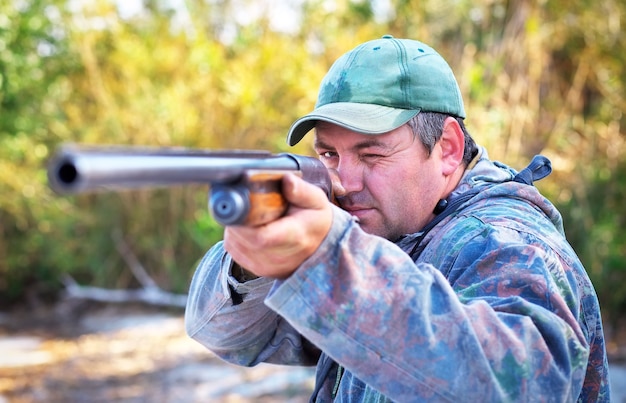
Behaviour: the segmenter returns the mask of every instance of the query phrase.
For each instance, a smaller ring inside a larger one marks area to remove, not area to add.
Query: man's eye
[[[337,154],[329,151],[325,151],[320,153],[320,156],[324,158],[331,158],[335,156]]]

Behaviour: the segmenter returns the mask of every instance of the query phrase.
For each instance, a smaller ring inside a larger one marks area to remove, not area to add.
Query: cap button
[[[392,39],[394,38],[393,35],[387,34],[386,34],[381,37],[384,39]]]

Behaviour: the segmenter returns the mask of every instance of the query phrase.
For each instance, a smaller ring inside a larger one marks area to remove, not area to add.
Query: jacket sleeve
[[[314,365],[320,352],[306,340],[275,312],[264,305],[264,300],[272,284],[272,279],[260,278],[241,283],[229,274],[233,259],[224,251],[221,241],[208,251],[197,268],[191,283],[185,314],[185,325],[188,335],[226,361],[243,366],[253,366],[261,362],[275,363],[289,365]],[[232,293],[239,294],[233,303]]]
[[[530,244],[514,231],[503,233],[475,221],[465,234],[471,234],[466,249],[445,251],[446,256],[461,256],[460,260],[451,264],[464,274],[453,284],[431,264],[415,263],[396,245],[378,237],[366,234],[347,216],[337,211],[331,232],[322,246],[291,277],[274,285],[266,303],[305,336],[362,381],[395,401],[528,401],[540,396],[575,401],[583,381],[588,349],[580,328],[566,302],[568,282],[558,260],[538,246]]]

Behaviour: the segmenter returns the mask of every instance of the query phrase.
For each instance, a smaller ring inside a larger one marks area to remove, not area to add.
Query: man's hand
[[[283,193],[290,206],[285,216],[267,224],[256,227],[236,226],[229,226],[225,228],[224,237],[224,246],[226,250],[238,264],[260,277],[285,278],[292,274],[302,262],[312,255],[319,246],[330,229],[333,214],[331,204],[322,190],[292,174],[288,174],[283,179]]]

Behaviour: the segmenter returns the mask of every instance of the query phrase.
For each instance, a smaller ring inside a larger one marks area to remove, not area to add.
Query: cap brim
[[[349,130],[365,134],[375,135],[385,133],[393,130],[401,126],[406,123],[420,112],[420,110],[397,109],[385,106],[370,104],[341,102],[325,104],[312,112],[299,119],[291,126],[287,138],[287,143],[291,146],[296,144],[312,129],[313,129],[318,121],[323,121],[341,126]]]

